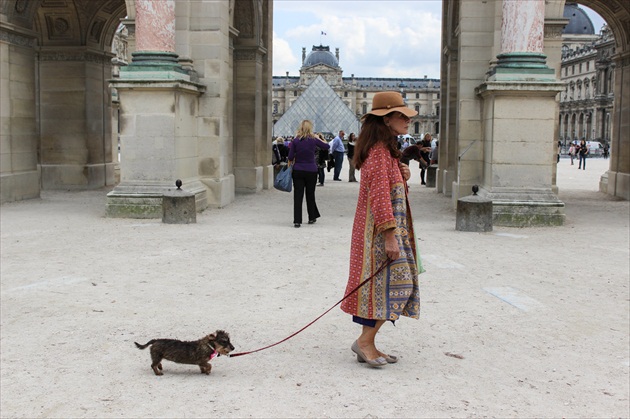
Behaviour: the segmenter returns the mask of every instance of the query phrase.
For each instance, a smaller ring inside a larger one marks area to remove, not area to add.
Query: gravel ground
[[[314,225],[292,226],[292,195],[273,190],[241,196],[227,208],[206,210],[198,215],[196,225],[167,225],[158,220],[105,219],[106,190],[82,192],[44,191],[41,198],[1,206],[1,417],[6,418],[63,417],[100,418],[135,417],[344,417],[368,418],[449,417],[628,417],[630,354],[629,203],[597,192],[599,177],[608,167],[604,159],[590,159],[588,170],[580,171],[563,158],[558,169],[559,196],[566,204],[567,223],[560,228],[496,228],[490,233],[468,233],[455,231],[455,213],[450,199],[420,185],[416,167],[409,188],[426,271],[420,278],[423,304],[420,320],[403,319],[382,329],[377,343],[384,351],[401,356],[400,362],[377,370],[358,364],[349,348],[360,331],[338,307],[291,340],[264,351],[236,358],[216,357],[211,376],[201,375],[197,367],[164,362],[164,376],[153,375],[148,350],[140,351],[132,343],[162,337],[193,340],[220,328],[229,332],[237,352],[257,349],[287,337],[336,303],[342,297],[347,277],[350,234],[358,187],[354,183],[329,181],[316,192],[322,218]]]

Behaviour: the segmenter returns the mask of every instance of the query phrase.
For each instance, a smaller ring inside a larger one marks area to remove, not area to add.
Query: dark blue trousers
[[[340,175],[343,163],[344,156],[344,152],[340,151],[336,151],[334,152],[333,152],[335,163],[334,171],[334,175],[333,179],[339,179],[339,175]]]

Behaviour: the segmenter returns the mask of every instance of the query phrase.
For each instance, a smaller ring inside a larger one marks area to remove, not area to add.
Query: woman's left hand
[[[410,179],[411,175],[410,171],[409,166],[403,163],[399,162],[399,168],[402,176],[405,181],[407,181]]]

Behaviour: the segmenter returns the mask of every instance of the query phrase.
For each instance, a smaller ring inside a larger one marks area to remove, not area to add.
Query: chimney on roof
[[[335,54],[337,60],[339,63],[339,48],[336,48],[335,51],[336,51]]]
[[[302,49],[302,64],[303,66],[305,61],[306,55],[306,49],[304,46]]]

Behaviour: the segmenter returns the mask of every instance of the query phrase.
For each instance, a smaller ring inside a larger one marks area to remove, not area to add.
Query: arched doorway
[[[114,149],[111,135],[109,79],[111,78],[112,39],[121,19],[127,15],[125,0],[94,1],[84,0],[55,2],[43,1],[8,0],[3,2],[0,11],[7,21],[1,25],[2,41],[2,65],[9,70],[1,72],[2,83],[3,113],[10,116],[3,128],[2,195],[3,202],[40,196],[40,189],[91,189],[113,184],[114,178]]]

